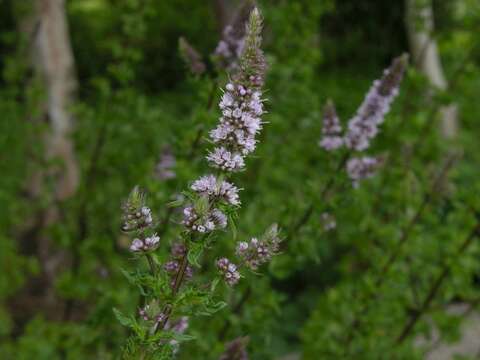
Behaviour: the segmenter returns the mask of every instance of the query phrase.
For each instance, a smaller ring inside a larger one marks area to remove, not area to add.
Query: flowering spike
[[[179,41],[179,51],[182,58],[186,64],[189,70],[195,75],[200,75],[206,71],[206,67],[202,60],[202,57],[196,49],[184,38],[180,36]]]
[[[359,151],[362,151],[368,148],[370,144],[370,140],[374,138],[378,132],[378,127],[384,120],[385,115],[387,114],[394,99],[398,94],[399,90],[399,86],[408,63],[408,55],[403,55],[393,60],[389,68],[385,70],[381,79],[374,82],[363,102],[357,111],[356,115],[349,121],[348,127],[348,131],[345,138],[345,143],[348,148]]]
[[[244,48],[240,60],[240,67],[232,76],[232,81],[225,86],[225,92],[220,102],[219,106],[222,112],[218,126],[210,132],[210,137],[214,143],[218,145],[213,151],[208,154],[207,159],[212,166],[228,172],[239,171],[245,167],[244,157],[255,150],[257,140],[255,138],[262,128],[262,122],[260,116],[264,113],[261,89],[263,83],[266,66],[262,50],[260,49],[262,20],[258,9],[254,8],[250,16]]]
[[[329,99],[326,104],[324,108],[322,133],[323,137],[319,144],[323,148],[327,151],[335,150],[339,148],[343,145],[342,128],[338,117],[336,111],[333,101]]]

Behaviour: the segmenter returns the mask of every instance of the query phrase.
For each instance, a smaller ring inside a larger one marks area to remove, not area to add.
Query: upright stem
[[[400,251],[402,247],[407,241],[415,224],[417,224],[426,207],[432,199],[432,195],[438,191],[443,180],[454,163],[457,158],[455,154],[449,157],[439,174],[434,181],[431,191],[425,194],[423,200],[412,219],[409,222],[403,230],[401,237],[394,249],[390,254],[380,273],[380,276],[375,283],[375,288],[379,288],[383,284],[390,269],[400,255]],[[354,319],[347,332],[347,336],[345,342],[345,350],[347,351],[348,347],[354,336],[354,331],[361,325],[360,314],[358,313],[363,313],[367,311],[368,303],[375,300],[377,298],[377,294],[370,293],[365,301],[365,303],[361,310],[354,315]]]
[[[348,151],[341,159],[338,164],[334,172],[325,185],[322,190],[320,196],[320,201],[325,200],[326,196],[329,192],[335,183],[336,176],[339,172],[344,166],[348,160],[352,152]],[[315,205],[313,201],[305,210],[302,215],[296,223],[287,234],[286,239],[287,240],[291,239],[304,225],[308,223],[309,220],[315,209]]]
[[[451,269],[449,264],[445,264],[442,269],[439,275],[435,280],[429,290],[425,298],[420,307],[417,311],[414,311],[403,328],[399,336],[397,338],[395,343],[400,344],[410,335],[416,324],[428,309],[435,298],[441,286],[449,274]],[[477,223],[474,228],[463,242],[458,251],[458,256],[465,252],[475,238],[480,235],[480,223]]]
[[[152,254],[146,253],[145,255],[149,265],[150,269],[152,273],[152,275],[156,275],[156,266],[151,255]]]
[[[174,298],[177,294],[185,277],[185,273],[188,263],[188,249],[187,249],[181,260],[180,268],[176,275],[172,289],[172,295]],[[165,309],[164,307],[163,313],[165,317],[160,326],[158,326],[154,329],[154,333],[158,332],[158,330],[163,330],[165,327],[172,313],[173,309],[173,304],[166,304]]]
[[[431,191],[426,193],[417,211],[402,232],[401,238],[395,246],[383,267],[380,273],[384,275],[387,274],[390,268],[400,255],[402,246],[408,239],[413,228],[418,222],[426,207],[430,202],[432,197],[439,189],[448,172],[453,165],[457,158],[457,154],[452,154],[446,161],[442,169],[435,179]],[[383,276],[377,280],[377,287],[382,284],[385,277]]]

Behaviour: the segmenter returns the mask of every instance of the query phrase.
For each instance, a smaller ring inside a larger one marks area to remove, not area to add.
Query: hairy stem
[[[174,298],[177,294],[185,277],[185,273],[188,263],[188,249],[187,249],[181,260],[180,268],[176,275],[172,289],[172,295]],[[158,332],[158,330],[163,330],[165,327],[173,311],[173,304],[167,304],[164,309],[163,313],[165,317],[160,326],[158,326],[154,329],[154,333]]]

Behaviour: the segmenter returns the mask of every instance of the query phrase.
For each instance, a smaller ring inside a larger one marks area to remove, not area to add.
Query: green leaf
[[[203,252],[204,248],[204,247],[203,243],[191,243],[191,246],[187,256],[189,263],[198,268],[202,267],[201,266],[199,262],[199,259]]]
[[[115,316],[120,323],[124,326],[129,327],[134,327],[132,326],[136,323],[135,322],[132,318],[126,316],[116,308],[113,308],[113,311]]]

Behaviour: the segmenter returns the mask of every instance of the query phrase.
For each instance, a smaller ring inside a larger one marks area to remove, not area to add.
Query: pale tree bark
[[[426,76],[432,86],[433,90],[447,91],[448,87],[448,82],[444,74],[437,43],[434,37],[434,17],[432,0],[405,0],[406,14],[406,24],[412,56],[414,65]],[[441,132],[444,137],[448,139],[454,138],[457,134],[458,130],[458,108],[457,104],[453,103],[439,108]]]
[[[39,85],[44,96],[40,104],[40,111],[34,111],[35,116],[28,120],[38,124],[45,123],[44,127],[39,127],[37,141],[41,142],[42,154],[33,154],[33,158],[29,163],[31,170],[26,186],[26,196],[38,209],[32,218],[26,219],[24,228],[19,238],[22,253],[38,257],[42,271],[41,275],[26,284],[23,296],[16,297],[16,306],[25,313],[43,310],[50,317],[57,317],[59,301],[54,294],[54,281],[60,270],[66,266],[69,260],[66,252],[54,249],[51,239],[45,229],[62,220],[63,215],[60,208],[63,201],[75,194],[79,181],[79,173],[72,136],[74,125],[72,107],[77,86],[74,61],[70,40],[64,0],[30,0],[31,12],[19,21],[19,29],[29,41],[30,57],[35,80],[32,84]]]
[[[73,195],[78,187],[79,176],[77,162],[75,158],[73,142],[71,138],[74,122],[71,110],[73,99],[77,86],[74,67],[74,61],[67,24],[64,0],[35,0],[35,13],[38,20],[38,26],[32,44],[34,66],[42,78],[47,97],[46,113],[49,124],[49,129],[46,137],[45,148],[47,158],[61,160],[61,169],[50,169],[50,175],[56,178],[55,198],[61,201]]]

